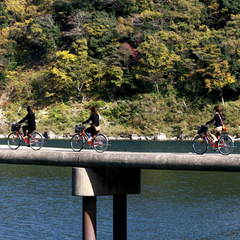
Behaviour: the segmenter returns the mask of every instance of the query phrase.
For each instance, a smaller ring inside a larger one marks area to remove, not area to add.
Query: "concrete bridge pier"
[[[83,240],[96,240],[96,196],[113,195],[113,240],[123,240],[127,239],[127,194],[140,194],[140,169],[107,168],[86,168],[74,167],[72,170],[72,194],[75,196],[82,196],[83,198]]]

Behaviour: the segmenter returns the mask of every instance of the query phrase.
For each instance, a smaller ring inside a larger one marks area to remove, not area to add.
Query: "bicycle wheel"
[[[41,149],[41,148],[43,145],[43,139],[42,135],[38,132],[34,132],[30,135],[29,140],[29,142],[31,147],[33,150],[37,150]]]
[[[223,155],[227,155],[231,153],[232,152],[234,147],[234,143],[232,139],[229,135],[222,135],[218,141],[218,148],[219,152]]]
[[[71,142],[71,148],[76,152],[80,152],[83,148],[85,144],[85,140],[83,136],[79,134],[76,134],[72,137]]]
[[[108,147],[108,141],[107,137],[103,134],[97,134],[93,140],[93,145],[95,150],[100,153],[104,152]]]
[[[21,140],[18,134],[17,134],[13,132],[9,134],[7,138],[7,143],[10,148],[10,149],[14,150],[18,149],[21,144]]]
[[[199,135],[198,135],[193,139],[192,144],[192,146],[195,153],[199,154],[203,154],[207,151],[208,147],[208,140],[204,138],[206,137]]]

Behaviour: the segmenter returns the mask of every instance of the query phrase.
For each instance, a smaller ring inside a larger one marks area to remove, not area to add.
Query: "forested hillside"
[[[4,122],[15,121],[26,114],[25,105],[33,105],[38,117],[38,125],[42,130],[46,127],[58,132],[71,132],[75,123],[89,116],[89,106],[96,104],[108,129],[108,134],[124,134],[136,132],[140,134],[153,134],[160,131],[172,135],[184,132],[188,135],[192,135],[197,125],[212,117],[212,105],[221,104],[228,116],[227,120],[232,128],[232,134],[238,135],[239,121],[229,115],[238,115],[238,98],[240,91],[240,0],[81,0],[5,0],[0,2],[0,92],[2,96],[2,115]],[[5,132],[4,125],[0,131]],[[205,113],[196,118],[199,113]]]

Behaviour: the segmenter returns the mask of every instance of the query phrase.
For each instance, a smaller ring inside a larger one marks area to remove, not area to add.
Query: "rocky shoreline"
[[[165,137],[167,136],[163,133],[159,133],[152,136],[140,136],[136,134],[134,134],[126,136],[108,136],[108,139],[111,140],[134,140],[136,141],[141,140],[145,141],[144,140],[164,141],[169,140],[176,141],[183,140],[188,141],[192,141],[193,137],[188,137],[183,134],[181,134],[177,137]],[[55,135],[51,130],[47,130],[43,135],[45,138],[50,139],[71,139],[71,138],[74,134]],[[240,141],[240,138],[234,138],[233,136],[234,141]]]
[[[134,134],[126,136],[108,136],[108,139],[111,140],[136,140],[134,141],[143,140],[143,141],[147,140],[152,141],[150,140],[159,141],[164,141],[168,140],[177,141],[181,140],[190,141],[194,138],[190,137],[188,137],[182,134],[181,134],[177,137],[165,137],[167,136],[163,133],[159,133],[152,136],[140,136],[136,134]],[[53,132],[54,131],[48,130],[43,133],[44,138],[54,140],[52,139],[67,140],[71,139],[74,134],[68,134],[58,135]],[[7,135],[0,134],[0,139],[3,138],[7,138]],[[234,141],[240,141],[240,138],[237,138],[233,137]]]
[[[190,139],[185,139],[187,138],[181,139],[176,137],[172,138],[167,138],[165,134],[163,133],[159,133],[153,136],[140,136],[136,134],[128,135],[130,136],[108,136],[108,139],[111,140],[192,140]],[[55,135],[51,130],[47,130],[43,135],[46,139],[68,139],[72,137],[73,135],[74,134]]]

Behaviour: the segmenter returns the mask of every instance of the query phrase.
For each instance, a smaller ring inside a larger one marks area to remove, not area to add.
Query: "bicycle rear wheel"
[[[97,134],[93,140],[93,145],[95,150],[100,153],[104,152],[108,147],[108,141],[107,137],[103,134]]]
[[[18,134],[13,132],[9,134],[7,138],[7,143],[10,148],[10,149],[14,150],[18,149],[21,144],[21,140]]]
[[[197,135],[193,140],[192,142],[192,146],[195,153],[199,154],[203,154],[207,151],[208,147],[208,142],[205,137],[201,135]]]
[[[231,153],[233,151],[234,147],[234,143],[232,139],[229,135],[222,135],[218,141],[218,148],[219,152],[223,155],[227,155]]]
[[[76,152],[80,152],[83,148],[85,144],[85,140],[83,136],[79,134],[76,134],[72,137],[71,142],[71,148]]]
[[[37,150],[41,149],[41,148],[43,145],[43,139],[42,135],[38,132],[34,132],[30,135],[29,139],[29,143],[31,147],[33,150]]]

